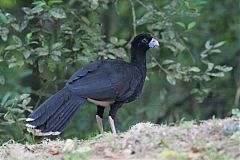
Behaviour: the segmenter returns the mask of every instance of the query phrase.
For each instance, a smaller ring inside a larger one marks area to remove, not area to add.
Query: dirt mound
[[[0,149],[0,159],[21,159],[25,160],[40,159],[92,159],[96,160],[105,159],[152,159],[164,160],[167,159],[188,159],[192,160],[199,159],[214,160],[225,159],[229,160],[234,159],[240,159],[240,119],[228,118],[221,120],[212,120],[195,122],[195,121],[184,122],[178,125],[171,126],[163,125],[158,125],[150,123],[139,123],[132,127],[126,132],[115,135],[108,133],[94,137],[88,140],[55,140],[57,141],[46,140],[39,144],[29,145],[18,144],[13,142],[5,143]]]

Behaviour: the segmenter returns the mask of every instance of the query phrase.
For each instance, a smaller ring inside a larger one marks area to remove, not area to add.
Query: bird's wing
[[[97,61],[90,63],[85,66],[78,71],[72,76],[70,78],[67,83],[68,88],[74,93],[82,97],[89,98],[97,100],[116,100],[117,96],[122,94],[128,90],[130,86],[129,86],[131,78],[126,71],[128,67],[124,65],[117,63],[118,61]]]
[[[100,67],[103,62],[104,61],[93,61],[95,62],[91,62],[87,64],[80,69],[71,76],[67,82],[67,84],[71,84],[75,81],[82,77],[83,77],[89,73],[96,70],[96,69]]]

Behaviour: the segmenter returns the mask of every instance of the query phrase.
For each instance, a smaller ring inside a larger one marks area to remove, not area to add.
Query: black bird
[[[58,135],[65,129],[72,119],[74,115],[84,104],[87,101],[94,103],[97,107],[96,119],[99,127],[100,133],[104,133],[102,121],[105,106],[106,107],[110,107],[110,110],[108,118],[112,133],[116,133],[114,121],[117,110],[125,103],[135,100],[142,90],[146,75],[147,68],[146,67],[146,51],[150,48],[154,48],[155,46],[159,46],[159,42],[150,35],[148,34],[140,34],[134,38],[134,39],[131,43],[131,60],[129,63],[121,60],[97,60],[84,66],[71,76],[67,82],[65,87],[49,98],[32,113],[28,117],[26,120],[26,126],[28,131],[38,136],[54,135]]]

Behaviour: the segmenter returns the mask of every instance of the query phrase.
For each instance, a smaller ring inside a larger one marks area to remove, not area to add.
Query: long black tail
[[[30,114],[26,120],[26,126],[28,131],[38,136],[55,135],[57,135],[61,133],[68,125],[79,108],[84,104],[86,100],[85,99],[71,93],[67,87],[65,87],[59,91],[55,94],[53,95],[49,98],[42,104],[32,113]]]

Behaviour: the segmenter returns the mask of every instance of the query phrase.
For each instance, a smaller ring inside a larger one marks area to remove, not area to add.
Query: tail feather
[[[71,121],[70,117],[68,118],[67,118],[65,122],[61,124],[61,125],[57,130],[61,132],[68,126]],[[76,112],[76,108],[72,113],[71,115],[72,115]]]
[[[49,118],[45,125],[45,131],[46,129],[46,128],[51,129],[52,129],[53,126],[55,126],[55,122],[58,122],[61,118],[63,115],[68,114],[68,110],[70,110],[72,106],[71,102],[68,101],[68,103],[67,101],[65,105],[68,106],[64,108],[64,107],[59,108],[55,114]]]
[[[70,93],[68,89],[67,88],[63,88],[63,89],[59,91],[55,94],[53,95],[49,98],[42,104],[32,113],[27,117],[33,120],[27,122],[31,125],[38,126],[42,125],[45,121],[49,119],[49,117],[53,115],[59,108],[61,106],[67,101],[68,101]]]
[[[72,117],[72,115],[71,114],[74,109],[78,109],[79,108],[74,106],[76,105],[74,103],[70,103],[67,110],[65,110],[67,111],[61,114],[56,118],[52,118],[51,121],[52,122],[47,122],[45,129],[44,128],[43,132],[55,131],[59,131],[56,129],[59,129],[59,124],[64,123],[65,123],[66,116],[67,117],[73,118]]]
[[[86,101],[85,99],[73,94],[65,87],[54,95],[52,96],[48,99],[41,105],[40,105],[38,109],[31,114],[29,116],[27,120],[26,125],[28,129],[29,132],[31,132],[36,135],[40,136],[51,135],[55,135],[59,134],[65,129],[72,119],[74,115],[78,110],[85,102]]]
[[[72,118],[75,114],[79,108],[74,107],[68,114],[70,115],[65,116],[63,120],[59,121],[61,122],[57,124],[53,129],[54,132],[58,131],[61,132],[68,126],[72,119]]]
[[[66,102],[64,105],[67,107],[60,107],[55,113],[55,114],[50,117],[49,118],[46,122],[34,128],[41,130],[43,132],[47,132],[51,131],[56,124],[57,123],[61,120],[62,115],[67,114],[68,110],[71,109],[72,106],[70,101]]]

